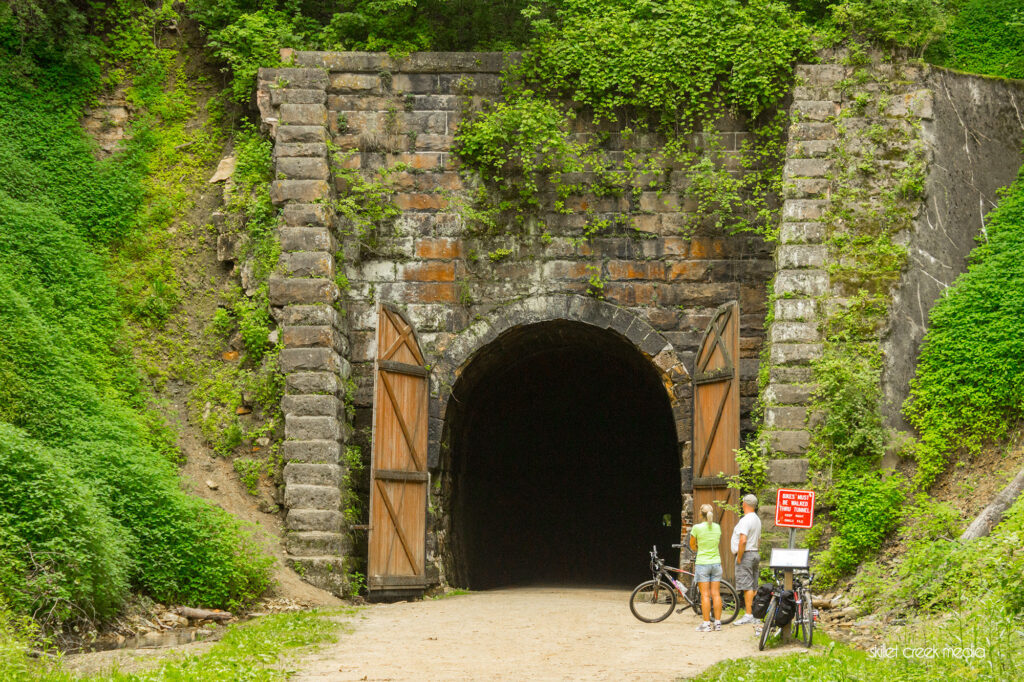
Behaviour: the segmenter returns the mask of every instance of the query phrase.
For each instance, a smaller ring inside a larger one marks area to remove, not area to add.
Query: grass
[[[352,616],[359,611],[354,608],[274,614],[231,626],[223,638],[202,655],[179,654],[169,658],[150,670],[134,673],[123,673],[115,669],[95,677],[80,677],[63,668],[60,664],[48,665],[37,662],[19,667],[12,675],[0,669],[0,682],[31,679],[43,682],[97,682],[101,680],[113,682],[203,682],[214,680],[265,682],[288,679],[295,671],[288,666],[288,655],[336,640],[338,634],[352,631],[350,626],[337,616]]]
[[[430,598],[434,600],[439,600],[457,596],[466,595],[470,594],[472,592],[466,589],[456,588],[442,593],[436,594]]]
[[[815,644],[810,655],[803,651],[775,656],[762,656],[722,661],[693,679],[703,682],[756,680],[760,682],[836,682],[852,680],[879,682],[894,682],[934,680],[1008,680],[1024,678],[1024,656],[1021,652],[1024,639],[1020,616],[1004,611],[999,603],[989,600],[978,605],[976,611],[952,613],[941,619],[925,621],[895,631],[889,640],[867,651],[855,648],[815,633]]]

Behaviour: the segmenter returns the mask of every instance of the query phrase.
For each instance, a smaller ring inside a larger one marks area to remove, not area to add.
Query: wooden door
[[[368,586],[370,590],[412,590],[426,588],[425,564],[426,518],[428,486],[427,455],[428,419],[428,374],[413,328],[397,308],[384,304],[378,307],[377,349],[374,390],[368,549]]]
[[[706,330],[695,360],[693,376],[694,390],[693,471],[694,505],[694,522],[700,521],[699,510],[704,503],[712,503],[716,509],[716,520],[721,524],[722,534],[720,549],[726,578],[732,581],[734,572],[734,557],[731,552],[731,535],[736,522],[736,514],[725,508],[725,504],[738,504],[738,491],[728,488],[728,477],[739,473],[734,452],[740,445],[739,431],[740,425],[738,364],[739,360],[739,306],[737,302],[731,302],[718,308]]]

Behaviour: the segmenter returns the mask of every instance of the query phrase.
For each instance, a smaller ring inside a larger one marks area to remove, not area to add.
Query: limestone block
[[[302,575],[305,582],[325,590],[340,597],[348,594],[349,587],[346,572],[345,561],[340,557],[322,556],[314,557],[287,557],[287,564]]]
[[[379,94],[381,90],[381,77],[377,74],[342,72],[331,72],[329,79],[329,90],[333,93],[347,94],[351,93],[362,94]]]
[[[339,293],[337,285],[333,280],[317,278],[297,278],[272,275],[269,281],[269,294],[271,305],[280,306],[290,304],[332,303],[338,298]]]
[[[800,120],[824,121],[839,114],[840,108],[839,104],[833,101],[827,100],[806,100],[802,101],[795,101],[791,108]]]
[[[274,149],[274,155],[276,159],[296,157],[313,157],[326,158],[328,153],[326,144],[317,142],[304,142],[298,143],[277,144]]]
[[[794,295],[809,297],[819,296],[827,292],[828,286],[828,275],[822,270],[780,270],[775,278],[774,291],[777,296]]]
[[[290,509],[321,509],[336,510],[340,502],[340,489],[336,486],[304,485],[289,485],[285,487],[284,505]]]
[[[313,125],[309,126],[301,125],[284,125],[277,128],[275,139],[276,144],[303,143],[325,143],[328,141],[327,130],[323,125]]]
[[[300,416],[321,416],[338,417],[342,411],[341,401],[333,395],[285,395],[281,402],[282,413]]]
[[[779,459],[769,460],[768,465],[768,480],[774,483],[783,484],[798,484],[806,482],[809,468],[809,461],[805,458],[791,458],[787,459]]]
[[[782,244],[820,243],[825,237],[825,227],[823,223],[817,222],[785,222],[780,224],[780,240]]]
[[[333,211],[328,205],[321,203],[290,203],[283,208],[283,215],[287,226],[332,226],[334,215]]]
[[[815,384],[808,383],[788,384],[774,384],[773,382],[765,392],[765,402],[768,404],[777,404],[786,405],[807,403],[816,388]]]
[[[286,485],[318,485],[336,487],[340,486],[342,478],[342,470],[340,465],[327,463],[308,463],[290,462],[283,468],[283,477]]]
[[[829,64],[800,64],[795,67],[795,74],[797,78],[808,85],[821,86],[829,86],[834,85],[846,78],[848,73],[848,68],[839,64]]]
[[[289,305],[276,310],[275,319],[281,326],[330,326],[341,331],[343,327],[343,322],[338,312],[334,307],[326,305]]]
[[[777,320],[771,325],[770,337],[773,344],[804,343],[812,343],[821,340],[817,322],[813,321],[803,322]]]
[[[283,104],[318,104],[323,105],[326,101],[326,92],[322,89],[280,88],[270,88],[271,105],[275,106],[279,106]]]
[[[336,440],[341,437],[342,431],[338,418],[321,416],[299,416],[285,414],[285,437],[289,440]],[[293,507],[298,505],[287,505]]]
[[[808,364],[821,357],[824,346],[820,343],[772,343],[769,360],[775,365],[795,365]]]
[[[268,82],[270,89],[289,89],[293,88],[302,89],[315,89],[324,90],[328,85],[328,73],[318,68],[289,68],[260,68],[258,74],[259,80]]]
[[[333,279],[335,274],[334,261],[333,255],[327,252],[319,251],[292,251],[283,253],[279,256],[278,265],[278,270],[287,276],[305,278],[322,278]]]
[[[331,463],[335,465],[340,461],[341,451],[341,446],[337,440],[317,440],[307,441],[291,440],[282,442],[281,448],[282,458],[287,462]]]
[[[342,388],[338,373],[331,371],[326,372],[306,371],[298,371],[286,375],[286,384],[285,389],[287,394],[315,394],[340,395]],[[346,361],[344,367],[349,366]]]
[[[784,166],[784,174],[786,178],[801,177],[826,177],[832,166],[832,161],[829,159],[813,158],[792,158],[787,160]]]
[[[288,512],[285,523],[287,529],[297,531],[308,531],[339,532],[343,529],[344,520],[341,512],[334,510],[306,509],[295,509]]]
[[[287,348],[306,348],[317,347],[330,348],[342,354],[347,348],[347,343],[345,339],[332,325],[298,325],[298,326],[285,326],[282,331],[282,338]]]
[[[808,431],[804,430],[788,430],[784,431],[771,431],[769,437],[769,446],[775,451],[790,454],[802,454],[806,451],[810,441],[810,435]]]
[[[276,170],[279,175],[289,179],[306,179],[327,180],[330,176],[330,171],[325,158],[311,157],[281,157],[276,160]]]
[[[286,548],[289,554],[295,556],[343,556],[350,548],[350,540],[344,534],[318,531],[296,531],[287,534],[285,540]]]
[[[837,140],[792,140],[787,143],[786,154],[789,160],[802,159],[824,159],[834,151],[837,146]]]
[[[823,245],[790,245],[784,244],[777,247],[776,254],[778,269],[811,268],[823,268],[827,255],[827,248]]]
[[[805,422],[807,414],[807,407],[800,406],[770,406],[765,408],[764,419],[765,426],[774,429],[800,429],[805,428]]]
[[[279,240],[282,251],[321,251],[332,252],[336,250],[336,242],[328,227],[285,227],[278,230]]]
[[[780,299],[775,300],[775,319],[777,324],[780,321],[804,321],[816,319],[818,304],[815,299],[802,298],[800,299]]]
[[[337,372],[344,362],[332,348],[315,348],[286,348],[281,351],[279,362],[282,372],[289,373],[303,371],[323,372],[324,371]]]
[[[296,180],[274,180],[271,184],[270,196],[273,203],[277,206],[289,201],[306,202],[312,202],[329,199],[331,195],[331,189],[329,183],[324,180]]]
[[[783,221],[790,221],[804,222],[819,220],[824,214],[827,209],[829,204],[829,200],[797,199],[791,199],[785,201],[783,205]]]

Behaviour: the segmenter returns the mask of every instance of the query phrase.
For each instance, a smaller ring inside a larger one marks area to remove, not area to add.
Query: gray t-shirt
[[[758,549],[761,530],[761,522],[757,512],[749,512],[742,517],[737,523],[733,531],[731,539],[731,550],[733,554],[738,554],[740,535],[746,535],[745,552],[751,551],[756,552]]]

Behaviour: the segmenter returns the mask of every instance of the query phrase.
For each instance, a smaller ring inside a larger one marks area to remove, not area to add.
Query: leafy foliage
[[[1022,173],[986,218],[986,229],[972,253],[968,270],[954,282],[932,309],[910,397],[903,411],[921,435],[916,454],[919,464],[918,481],[926,486],[941,472],[951,453],[962,446],[970,452],[977,451],[986,440],[1001,437],[1014,422],[1024,416],[1024,338],[1019,331],[1024,327],[1024,197],[1024,177]]]
[[[926,56],[934,63],[970,72],[1013,78],[1024,78],[1024,7],[1016,0],[967,0],[950,22],[942,38],[930,48]]]

